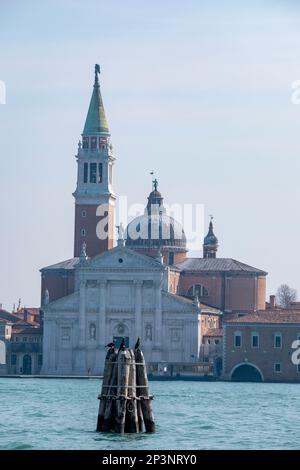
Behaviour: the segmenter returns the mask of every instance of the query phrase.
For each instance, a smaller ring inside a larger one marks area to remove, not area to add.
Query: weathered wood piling
[[[131,349],[121,348],[117,351],[113,346],[108,351],[106,356],[101,394],[98,397],[100,401],[97,425],[97,431],[102,432],[114,431],[118,433],[134,433],[141,432],[145,429],[146,432],[155,432],[155,425],[151,402],[153,398],[149,393],[149,388],[147,376],[146,366],[143,354],[139,347],[134,350]]]

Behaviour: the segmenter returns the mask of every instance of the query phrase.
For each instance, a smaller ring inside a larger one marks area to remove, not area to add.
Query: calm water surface
[[[300,386],[296,384],[268,384],[189,382],[150,382],[151,391],[156,396],[153,403],[158,432],[154,434],[129,435],[103,434],[95,432],[98,407],[97,397],[100,387],[100,380],[94,379],[85,380],[67,379],[0,379],[0,449],[174,449],[300,449]]]

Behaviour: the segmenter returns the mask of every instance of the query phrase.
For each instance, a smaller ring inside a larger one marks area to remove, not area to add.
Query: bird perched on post
[[[113,348],[115,345],[115,340],[113,340],[113,342],[108,343],[105,347],[109,348]]]
[[[135,345],[134,349],[136,350],[140,348],[140,339],[138,336],[138,338]]]
[[[122,338],[121,343],[119,349],[119,353],[120,351],[125,349],[125,338]]]

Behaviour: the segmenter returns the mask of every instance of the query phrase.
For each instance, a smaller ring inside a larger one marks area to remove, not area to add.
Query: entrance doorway
[[[122,340],[124,337],[125,342],[125,347],[128,348],[129,348],[129,338],[127,335],[126,337],[118,336],[114,336],[113,338],[115,342],[115,348],[119,348]]]
[[[242,364],[236,368],[232,374],[231,379],[232,381],[239,382],[261,382],[263,381],[262,376],[259,370],[255,367],[251,365],[247,364]]]
[[[24,355],[23,360],[23,374],[26,375],[31,375],[32,373],[32,360],[31,356],[27,354],[28,355]]]

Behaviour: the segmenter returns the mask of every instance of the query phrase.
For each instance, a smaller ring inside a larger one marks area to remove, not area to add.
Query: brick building
[[[42,364],[42,350],[43,330],[40,321],[40,311],[36,308],[18,308],[17,311],[11,313],[2,309],[0,311],[0,375],[23,375],[39,374]]]
[[[300,366],[293,363],[292,356],[294,351],[293,342],[300,339],[300,310],[275,308],[257,312],[239,317],[227,319],[223,326],[223,376],[224,380],[243,381],[291,382],[300,382]]]

